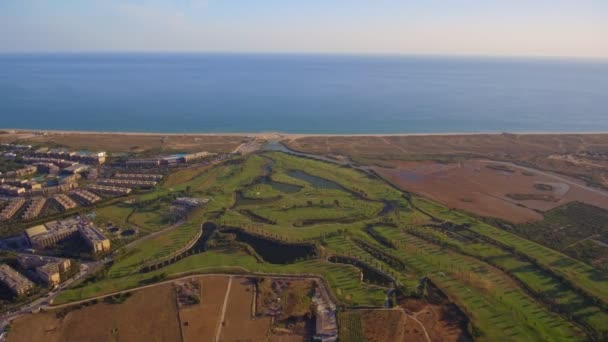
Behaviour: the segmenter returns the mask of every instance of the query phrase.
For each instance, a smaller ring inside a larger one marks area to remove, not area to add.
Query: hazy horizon
[[[123,0],[60,0],[56,1],[34,0],[5,0],[0,3],[0,53],[249,53],[401,55],[499,57],[550,57],[608,59],[608,45],[605,38],[608,33],[608,2],[595,0],[572,1],[498,1],[466,0],[411,2],[392,0],[311,1],[294,3],[276,0],[261,0],[245,3],[233,0]]]

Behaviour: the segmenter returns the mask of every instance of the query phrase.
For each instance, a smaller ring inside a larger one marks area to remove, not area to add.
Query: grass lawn
[[[287,265],[276,265],[265,263],[258,263],[255,258],[238,251],[214,250],[186,258],[176,263],[157,271],[144,274],[135,274],[123,277],[103,280],[80,288],[70,289],[62,293],[55,299],[55,304],[59,304],[88,298],[134,287],[141,285],[141,281],[163,273],[170,276],[186,272],[199,273],[227,272],[233,273],[243,269],[250,272],[313,275],[322,276],[327,280],[335,297],[349,305],[381,306],[385,298],[385,289],[369,286],[360,282],[357,269],[347,265],[334,264],[321,260],[310,260]]]

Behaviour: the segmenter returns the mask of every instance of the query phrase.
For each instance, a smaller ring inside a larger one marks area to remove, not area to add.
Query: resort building
[[[160,159],[131,159],[126,161],[126,166],[128,167],[149,168],[158,167],[162,164]]]
[[[83,203],[88,206],[98,202],[102,199],[101,197],[89,191],[81,189],[72,192],[71,194]]]
[[[32,247],[37,249],[41,249],[52,246],[73,236],[78,233],[78,227],[77,222],[69,222],[66,219],[64,223],[59,223],[59,221],[55,221],[48,223],[45,225],[40,225],[29,228],[25,230],[25,236]]]
[[[86,225],[79,226],[79,231],[89,246],[95,253],[100,252],[105,252],[110,251],[111,245],[110,240],[97,228],[90,224]]]
[[[23,219],[26,220],[35,218],[39,216],[47,201],[47,199],[43,197],[39,197],[31,200],[28,206],[22,216]]]
[[[47,174],[55,175],[59,173],[60,171],[60,167],[52,163],[46,163],[40,162],[42,163],[37,163],[35,164],[40,172],[49,173]]]
[[[106,152],[97,152],[81,151],[77,151],[70,159],[76,160],[83,163],[90,164],[101,164],[105,163],[107,155]]]
[[[124,187],[141,188],[150,188],[154,187],[157,183],[156,181],[144,180],[120,179],[102,179],[98,181],[98,184],[104,185]]]
[[[111,246],[110,241],[88,220],[80,216],[76,216],[65,220],[49,222],[44,225],[36,226],[25,230],[25,234],[26,238],[32,247],[39,249],[54,245],[77,234],[81,236],[91,248],[94,252],[109,251]]]
[[[69,191],[73,189],[78,188],[78,183],[70,183],[68,184],[63,184],[55,186],[51,186],[43,188],[42,190],[43,194],[50,195],[62,193]]]
[[[78,205],[76,202],[66,195],[64,194],[58,194],[53,197],[54,201],[58,204],[62,211],[64,211],[72,209],[77,207]]]
[[[22,198],[18,198],[18,199],[11,201],[0,213],[0,220],[9,220],[14,217],[17,212],[22,208],[26,201]]]
[[[0,194],[8,196],[18,197],[19,196],[25,195],[26,191],[26,189],[22,187],[17,187],[7,184],[4,184],[0,185]]]
[[[64,168],[63,172],[65,173],[72,174],[79,174],[87,171],[91,168],[87,165],[79,164],[74,164],[74,165]]]
[[[116,195],[120,196],[123,195],[127,195],[132,192],[132,189],[130,188],[121,187],[109,186],[94,184],[89,186],[88,189],[94,192],[103,194]]]
[[[20,296],[25,294],[33,289],[34,285],[31,281],[6,264],[0,264],[0,282],[9,288],[15,295]]]
[[[53,164],[61,168],[69,167],[70,166],[76,164],[76,162],[70,161],[63,159],[54,158],[38,157],[25,157],[22,159],[26,162],[31,163],[40,163]]]
[[[76,184],[81,177],[79,174],[72,174],[68,176],[60,176],[59,183],[61,185],[67,185]]]
[[[4,176],[11,177],[20,177],[33,174],[37,172],[37,167],[33,165],[30,165],[26,167],[18,170],[6,172]]]
[[[154,174],[134,173],[116,173],[113,177],[120,179],[144,180],[153,181],[158,181],[162,179],[164,175],[160,174]]]
[[[63,279],[61,279],[61,274],[68,272],[71,266],[71,261],[68,259],[43,256],[28,254],[18,254],[17,259],[21,267],[25,269],[34,269],[36,273],[43,282],[52,286],[59,284]]]
[[[214,155],[208,152],[199,152],[197,153],[187,154],[182,157],[183,161],[183,162],[188,163],[197,160],[199,160]]]

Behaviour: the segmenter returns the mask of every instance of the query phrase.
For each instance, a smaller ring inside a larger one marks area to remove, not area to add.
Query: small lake
[[[287,172],[288,176],[304,181],[308,183],[317,188],[323,189],[349,191],[345,188],[339,184],[333,181],[320,177],[312,175],[300,170],[291,170]]]
[[[260,236],[248,233],[240,229],[234,228],[228,228],[220,230],[223,233],[235,234],[237,241],[247,243],[266,261],[273,264],[287,264],[296,262],[298,259],[302,260],[306,258],[316,256],[317,252],[315,246],[311,244],[297,244],[285,243]]]

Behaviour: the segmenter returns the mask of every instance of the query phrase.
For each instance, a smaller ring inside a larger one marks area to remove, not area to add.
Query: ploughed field
[[[215,166],[176,171],[152,192],[135,197],[133,206],[145,214],[148,204],[162,207],[164,198],[181,195],[212,198],[206,207],[191,213],[182,225],[131,245],[104,271],[76,287],[62,292],[54,304],[69,303],[190,274],[255,274],[259,278],[274,276],[319,276],[327,286],[332,301],[343,310],[371,309],[370,313],[355,313],[350,325],[339,324],[340,334],[384,338],[386,331],[374,331],[366,321],[383,322],[394,327],[396,336],[414,340],[426,337],[421,326],[434,338],[449,340],[457,336],[470,336],[483,341],[519,340],[532,341],[563,341],[602,340],[608,336],[608,280],[606,272],[589,261],[552,245],[546,248],[535,236],[526,236],[516,228],[527,229],[526,225],[516,226],[497,221],[494,225],[393,186],[372,172],[277,152],[266,152],[245,157],[237,157]],[[275,340],[310,331],[306,322],[289,320],[279,315],[284,325],[271,327],[266,320],[256,321],[251,333],[282,332],[286,335]],[[237,326],[252,324],[229,297],[225,313],[241,324],[225,319],[226,339],[241,340]],[[245,278],[234,277],[230,295],[251,306],[251,283]],[[180,315],[182,333],[188,329],[194,333],[209,328],[194,319],[198,309],[185,309]],[[478,165],[483,174],[496,179],[513,173],[486,163]],[[283,307],[299,313],[306,304],[305,296],[280,297],[294,305]],[[532,189],[541,193],[558,191],[544,178],[540,187]],[[457,325],[443,314],[446,307],[457,308]],[[209,315],[213,317],[218,310],[217,298],[223,284],[218,286]],[[103,219],[110,221],[124,219],[124,215],[112,217],[110,208]],[[442,294],[442,301],[438,304],[430,288]],[[200,288],[204,305],[206,277]],[[602,227],[590,226],[589,231],[596,235]],[[199,240],[189,249],[183,250],[199,235]],[[258,285],[268,291],[278,285]],[[419,303],[419,310],[403,303]],[[305,285],[293,285],[301,292]],[[520,174],[515,177],[541,177]],[[263,302],[272,310],[272,302]],[[157,262],[154,267],[141,267]],[[545,222],[536,217],[536,224]]]
[[[61,341],[213,341],[241,341],[245,340],[264,341],[286,338],[290,341],[304,341],[311,337],[311,319],[310,294],[311,280],[258,280],[253,278],[218,276],[195,276],[129,293],[103,298],[87,303],[29,315],[19,319],[13,324],[8,341],[46,342]],[[273,323],[271,312],[263,311],[270,303],[281,309],[285,306],[283,317],[277,317]],[[281,282],[281,289],[266,287],[276,282]],[[276,304],[280,294],[285,300],[285,305]],[[293,297],[302,303],[295,303]]]

